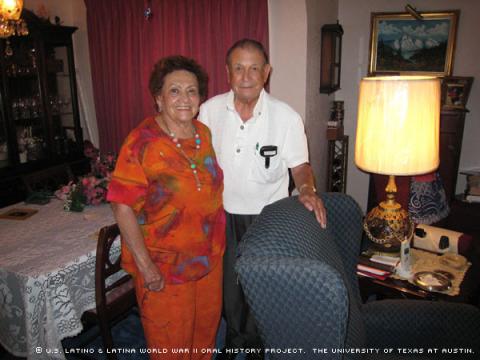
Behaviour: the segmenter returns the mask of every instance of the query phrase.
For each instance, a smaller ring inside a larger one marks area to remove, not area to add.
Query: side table
[[[405,281],[388,278],[384,281],[365,277],[359,277],[359,283],[362,300],[365,301],[373,295],[378,299],[393,298],[425,299],[430,300],[437,300],[469,303],[480,307],[480,203],[466,202],[462,200],[464,195],[457,195],[450,204],[450,215],[435,225],[444,228],[464,233],[472,236],[471,246],[467,255],[468,260],[473,264],[467,272],[461,286],[461,291],[459,295],[455,296],[450,296],[437,293],[430,293],[419,288]]]
[[[460,294],[456,296],[451,296],[439,293],[425,291],[404,280],[389,278],[382,280],[359,276],[359,286],[363,303],[373,296],[378,300],[399,298],[402,299],[418,299],[466,303],[480,306],[480,248],[480,238],[477,237],[472,239],[471,247],[467,255],[468,260],[472,263],[466,274],[460,287]]]

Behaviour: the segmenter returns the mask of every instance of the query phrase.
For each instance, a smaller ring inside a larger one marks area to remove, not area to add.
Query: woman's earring
[[[162,110],[162,108],[160,104],[156,102],[155,105],[155,109],[159,114]]]

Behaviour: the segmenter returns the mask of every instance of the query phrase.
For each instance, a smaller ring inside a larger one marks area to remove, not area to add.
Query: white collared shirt
[[[245,122],[242,121],[234,106],[234,96],[233,91],[216,96],[204,103],[200,109],[199,119],[210,128],[212,135],[212,140],[218,161],[224,173],[224,191],[223,198],[225,211],[235,214],[259,214],[264,206],[288,196],[288,169],[308,162],[308,152],[306,135],[301,117],[288,105],[274,98],[263,89],[254,110],[252,118]],[[268,145],[277,146],[277,155],[270,158],[270,165],[266,169],[265,158],[260,155],[261,148]]]

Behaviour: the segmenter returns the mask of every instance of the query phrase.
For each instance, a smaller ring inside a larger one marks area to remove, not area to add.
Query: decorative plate
[[[453,280],[455,277],[456,276],[452,273],[448,271],[439,269],[435,269],[434,272],[443,275],[449,279],[449,280]]]
[[[430,271],[422,271],[414,274],[413,281],[414,284],[423,289],[429,291],[444,291],[449,289],[452,285],[451,281],[444,275],[436,272]]]

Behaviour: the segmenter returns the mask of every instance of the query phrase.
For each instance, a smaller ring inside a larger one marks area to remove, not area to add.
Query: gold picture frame
[[[449,76],[442,79],[442,109],[466,109],[466,106],[473,81],[474,77]]]
[[[418,20],[408,13],[371,13],[371,26],[369,75],[418,75],[447,76],[452,74],[457,27],[460,11],[454,10],[436,12],[421,13],[423,20]]]

